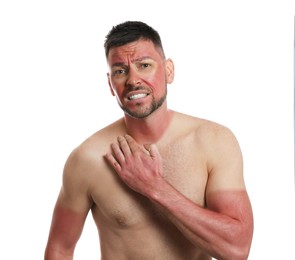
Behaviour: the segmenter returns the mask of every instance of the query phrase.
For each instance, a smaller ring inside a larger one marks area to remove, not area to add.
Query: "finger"
[[[129,144],[126,139],[122,136],[118,136],[117,140],[118,140],[121,150],[125,156],[129,156],[131,154],[131,150],[129,146]]]
[[[119,164],[111,153],[107,153],[104,157],[111,166],[118,172],[122,171],[121,170],[121,168],[120,164]]]
[[[127,142],[132,153],[133,153],[138,150],[139,145],[137,143],[130,135],[125,135],[125,139]]]
[[[125,162],[125,157],[118,143],[113,143],[112,145],[111,143],[111,148],[113,152],[113,156],[116,160],[118,162],[121,164],[124,162]]]
[[[144,149],[143,150],[145,153],[146,154],[149,156],[150,156],[150,148],[151,150],[150,146],[152,145],[148,144],[145,144],[143,145]]]
[[[160,154],[158,150],[156,145],[155,144],[151,144],[149,148],[149,152],[151,157],[154,158],[159,158],[160,156]]]

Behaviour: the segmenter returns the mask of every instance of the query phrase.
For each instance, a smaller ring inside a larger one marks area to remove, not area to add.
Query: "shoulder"
[[[110,149],[109,146],[122,130],[122,125],[120,119],[114,123],[98,131],[90,136],[79,145],[71,152],[66,161],[64,169],[64,179],[76,179],[80,181],[83,180],[90,180],[104,167],[105,163],[103,158],[106,152]]]
[[[101,129],[90,136],[86,139],[72,151],[69,157],[70,162],[82,162],[80,163],[86,162],[88,163],[106,152],[105,149],[109,147],[110,143],[114,141],[117,136],[125,133],[124,125],[122,119],[121,119]]]
[[[231,129],[226,126],[212,121],[206,120],[202,120],[202,122],[199,127],[197,132],[201,137],[210,147],[214,147],[215,149],[220,146],[231,145],[236,145],[239,143],[238,142],[235,135],[232,131]]]
[[[177,113],[177,125],[179,125],[186,134],[186,135],[191,137],[190,140],[196,145],[201,148],[209,163],[214,164],[218,158],[223,158],[221,157],[227,156],[228,158],[233,157],[240,161],[242,160],[240,147],[237,139],[235,135],[231,129],[226,126],[216,122],[184,114]]]
[[[199,119],[196,121],[199,121],[198,126],[195,131],[195,134],[202,144],[208,156],[208,159],[213,162],[217,160],[217,158],[224,158],[225,156],[229,157],[234,157],[241,160],[241,152],[239,143],[235,135],[232,130],[228,127],[219,123],[208,120]]]
[[[213,191],[220,190],[245,190],[245,185],[243,177],[243,158],[239,143],[234,133],[227,126],[208,120],[184,115],[181,120],[187,121],[189,126],[187,131],[191,133],[190,135],[195,147],[202,154],[206,164],[208,175],[207,191],[206,194],[212,193]]]
[[[190,115],[180,113],[176,112],[176,124],[180,126],[186,131],[192,134],[197,138],[208,144],[213,144],[218,145],[219,143],[236,142],[237,140],[233,132],[226,126],[216,122],[210,120],[192,116]]]

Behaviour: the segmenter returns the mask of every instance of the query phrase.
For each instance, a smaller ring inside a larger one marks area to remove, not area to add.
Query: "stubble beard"
[[[136,105],[137,109],[135,110],[131,110],[124,106],[120,104],[119,104],[124,113],[134,118],[139,119],[143,119],[149,116],[150,115],[160,107],[161,107],[165,100],[166,100],[167,94],[167,88],[163,96],[157,100],[153,97],[152,100],[151,104],[147,107],[143,107],[140,101]]]

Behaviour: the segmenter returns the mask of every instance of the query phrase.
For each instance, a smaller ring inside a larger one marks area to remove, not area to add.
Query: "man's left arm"
[[[148,149],[136,143],[132,137],[128,136],[118,138],[118,143],[111,144],[113,153],[107,153],[106,158],[121,178],[129,187],[145,196],[155,203],[160,206],[167,216],[174,224],[192,243],[201,248],[212,256],[218,259],[247,259],[249,252],[252,239],[253,229],[253,219],[251,206],[244,183],[242,165],[242,156],[237,141],[230,131],[222,128],[217,135],[214,134],[207,145],[208,149],[208,167],[209,175],[206,190],[206,208],[201,207],[190,200],[178,191],[162,177],[162,166],[161,157],[155,145],[151,145]]]

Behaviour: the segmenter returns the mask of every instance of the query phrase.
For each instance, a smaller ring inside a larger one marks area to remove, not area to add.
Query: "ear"
[[[110,89],[112,95],[115,96],[115,95],[111,82],[109,73],[107,73],[108,82]]]
[[[166,60],[166,79],[168,84],[171,84],[173,82],[174,78],[174,64],[173,62],[170,58]]]

